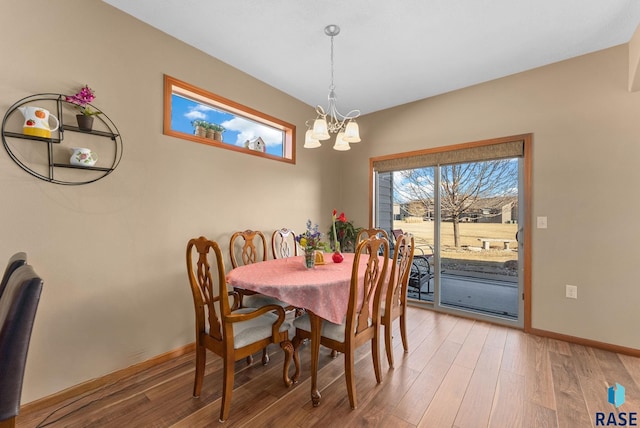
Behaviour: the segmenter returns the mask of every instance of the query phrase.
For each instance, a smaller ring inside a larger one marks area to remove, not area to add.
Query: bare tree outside
[[[506,206],[509,210],[517,199],[517,159],[506,159],[440,166],[441,206],[442,221],[453,223],[454,247],[460,247],[459,222],[481,222],[488,218],[502,214]],[[394,180],[394,201],[405,206],[408,215],[421,217],[428,216],[434,211],[434,167],[399,171],[399,180]]]

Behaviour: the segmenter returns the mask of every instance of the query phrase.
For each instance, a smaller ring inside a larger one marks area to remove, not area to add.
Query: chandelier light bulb
[[[326,140],[330,138],[330,136],[326,119],[322,118],[319,118],[314,121],[311,137],[317,140]]]
[[[305,142],[303,147],[306,148],[316,148],[321,146],[321,145],[320,141],[312,137],[312,132],[314,132],[310,129],[306,131],[305,136]]]
[[[359,133],[359,125],[354,121],[352,120],[347,123],[345,130],[344,140],[350,143],[357,143],[361,141]]]
[[[348,142],[344,140],[344,132],[339,132],[336,137],[336,140],[333,149],[339,151],[345,151],[350,150],[350,146]]]

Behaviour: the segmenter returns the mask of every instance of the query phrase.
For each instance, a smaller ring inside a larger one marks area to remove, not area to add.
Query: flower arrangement
[[[89,105],[95,98],[94,92],[88,85],[84,85],[79,92],[72,96],[66,96],[65,101],[69,102],[75,105],[80,114],[87,116],[97,115],[102,112],[90,109]]]
[[[338,252],[343,251],[353,250],[358,233],[361,229],[354,226],[352,221],[348,221],[343,211],[338,217],[337,212],[334,208],[332,219],[332,228],[329,233],[331,234],[331,240],[334,246],[334,250]]]
[[[311,220],[307,220],[306,227],[307,230],[303,233],[295,237],[296,242],[302,247],[306,250],[315,250],[323,248],[323,246],[321,243],[321,234],[318,229],[318,224],[312,225]]]

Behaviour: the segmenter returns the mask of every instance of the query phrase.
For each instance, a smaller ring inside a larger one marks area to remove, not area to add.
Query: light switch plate
[[[545,216],[538,216],[537,219],[537,228],[542,229],[546,229],[547,227],[547,217]]]

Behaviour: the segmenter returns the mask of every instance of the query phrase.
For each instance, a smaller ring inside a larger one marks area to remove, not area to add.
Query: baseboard
[[[636,349],[608,343],[563,334],[539,329],[534,328],[530,328],[527,332],[534,335],[560,340],[568,342],[600,349],[608,351],[632,356],[636,357],[640,357],[640,350]]]
[[[78,396],[95,389],[118,381],[125,378],[130,377],[159,364],[193,351],[195,348],[195,342],[182,347],[134,365],[103,376],[74,386],[49,396],[34,401],[21,406],[21,412],[28,413],[36,412],[42,409],[52,407],[70,398]]]

